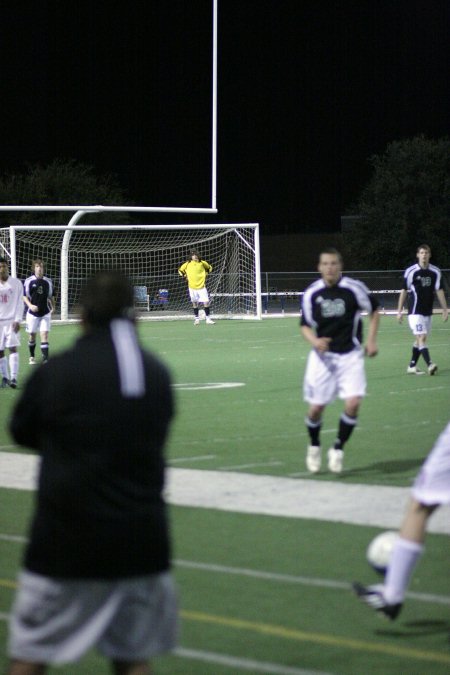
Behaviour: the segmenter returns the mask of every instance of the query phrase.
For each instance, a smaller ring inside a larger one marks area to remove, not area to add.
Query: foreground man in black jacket
[[[47,665],[78,661],[93,645],[112,662],[114,672],[123,675],[149,675],[149,658],[175,647],[177,617],[176,594],[169,569],[170,545],[166,508],[162,494],[165,468],[163,450],[173,412],[173,403],[169,372],[156,358],[139,347],[133,317],[133,293],[129,282],[117,272],[101,272],[88,282],[82,296],[81,307],[83,334],[71,349],[55,357],[32,374],[14,410],[9,428],[17,444],[39,451],[41,459],[36,506],[10,625],[9,652],[11,660],[9,675],[40,675],[46,672]]]

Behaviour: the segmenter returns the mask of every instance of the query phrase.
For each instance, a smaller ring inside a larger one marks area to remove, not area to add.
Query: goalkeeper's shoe
[[[29,365],[35,365],[36,363],[35,357],[31,356],[29,358]]]
[[[381,585],[365,586],[355,581],[352,586],[355,593],[363,602],[376,611],[379,612],[387,617],[391,620],[395,620],[402,609],[403,603],[390,604],[384,599]]]
[[[430,363],[428,367],[428,372],[430,376],[434,376],[438,369],[438,367],[436,364],[432,363]]]
[[[200,319],[198,318],[197,317],[194,321],[194,325],[196,326],[200,325]]]
[[[309,445],[307,450],[306,461],[306,465],[308,470],[312,473],[316,473],[320,471],[321,465],[321,450],[319,446]]]
[[[407,370],[407,374],[423,375],[426,373],[423,371],[418,369],[417,366],[408,366]]]
[[[211,318],[207,317],[206,320],[206,324],[215,324],[215,320],[214,322]]]

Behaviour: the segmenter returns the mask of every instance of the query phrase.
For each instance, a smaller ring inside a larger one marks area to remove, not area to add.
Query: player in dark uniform
[[[411,330],[415,338],[410,362],[407,368],[407,373],[421,375],[425,373],[417,368],[417,362],[422,354],[426,364],[429,375],[433,375],[437,372],[438,366],[432,362],[427,345],[427,338],[431,331],[431,321],[435,292],[442,309],[443,320],[448,321],[448,310],[444,292],[441,286],[441,269],[429,263],[431,256],[431,249],[426,243],[418,247],[416,255],[418,262],[407,268],[404,273],[403,287],[399,297],[397,319],[401,323],[403,319],[403,306],[408,295],[408,319]]]
[[[33,274],[25,280],[24,287],[24,301],[28,308],[26,315],[26,329],[29,335],[28,346],[30,355],[29,360],[30,366],[35,364],[36,333],[40,331],[42,357],[44,362],[48,361],[49,351],[48,335],[51,327],[51,314],[53,310],[53,284],[50,278],[44,275],[44,262],[40,259],[35,259],[32,263]]]
[[[367,312],[370,316],[368,334],[365,350],[366,356],[373,357],[378,353],[376,338],[379,323],[378,302],[362,282],[342,276],[342,257],[336,249],[328,248],[320,254],[318,269],[322,278],[311,284],[304,293],[302,306],[301,331],[304,337],[313,347],[309,355],[304,378],[304,399],[310,404],[305,421],[310,439],[306,460],[307,469],[312,473],[319,472],[321,465],[320,433],[323,410],[338,396],[346,402],[340,418],[337,437],[333,447],[328,452],[328,467],[332,472],[341,473],[343,464],[343,448],[356,425],[359,408],[366,391],[366,381],[362,343],[362,327],[361,312]]]

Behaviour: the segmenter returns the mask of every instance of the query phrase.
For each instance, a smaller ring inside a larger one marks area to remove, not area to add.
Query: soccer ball
[[[387,568],[391,557],[395,541],[396,541],[399,535],[396,531],[385,531],[374,538],[370,543],[367,549],[366,554],[367,560],[371,567],[379,574],[385,574]]]

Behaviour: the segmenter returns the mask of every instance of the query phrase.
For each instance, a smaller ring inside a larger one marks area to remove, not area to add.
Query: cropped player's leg
[[[4,350],[0,350],[0,376],[1,374],[0,380],[0,384],[1,388],[6,388],[9,384],[9,376],[8,365]]]
[[[49,357],[48,331],[43,331],[40,333],[41,345],[41,351],[43,359],[43,362],[47,362]]]
[[[28,343],[28,347],[30,356],[29,357],[29,361],[30,365],[34,365],[35,363],[35,359],[36,337],[36,333],[29,333]]]
[[[321,467],[321,458],[320,435],[323,412],[326,406],[334,400],[336,393],[336,383],[333,370],[325,360],[313,350],[309,353],[305,373],[303,384],[303,398],[309,404],[307,413],[305,418],[305,422],[310,442],[307,449],[306,462],[307,469],[312,473],[317,473]]]
[[[340,416],[338,425],[337,434],[334,444],[328,451],[328,469],[334,473],[339,473],[343,470],[344,448],[357,424],[359,409],[366,390],[366,378],[364,364],[364,357],[362,349],[356,349],[346,354],[341,355],[337,362],[336,376],[338,379],[339,397],[344,400],[344,409]]]
[[[9,359],[10,381],[10,385],[13,389],[17,387],[17,383],[19,368],[19,354],[16,347],[9,347]]]

